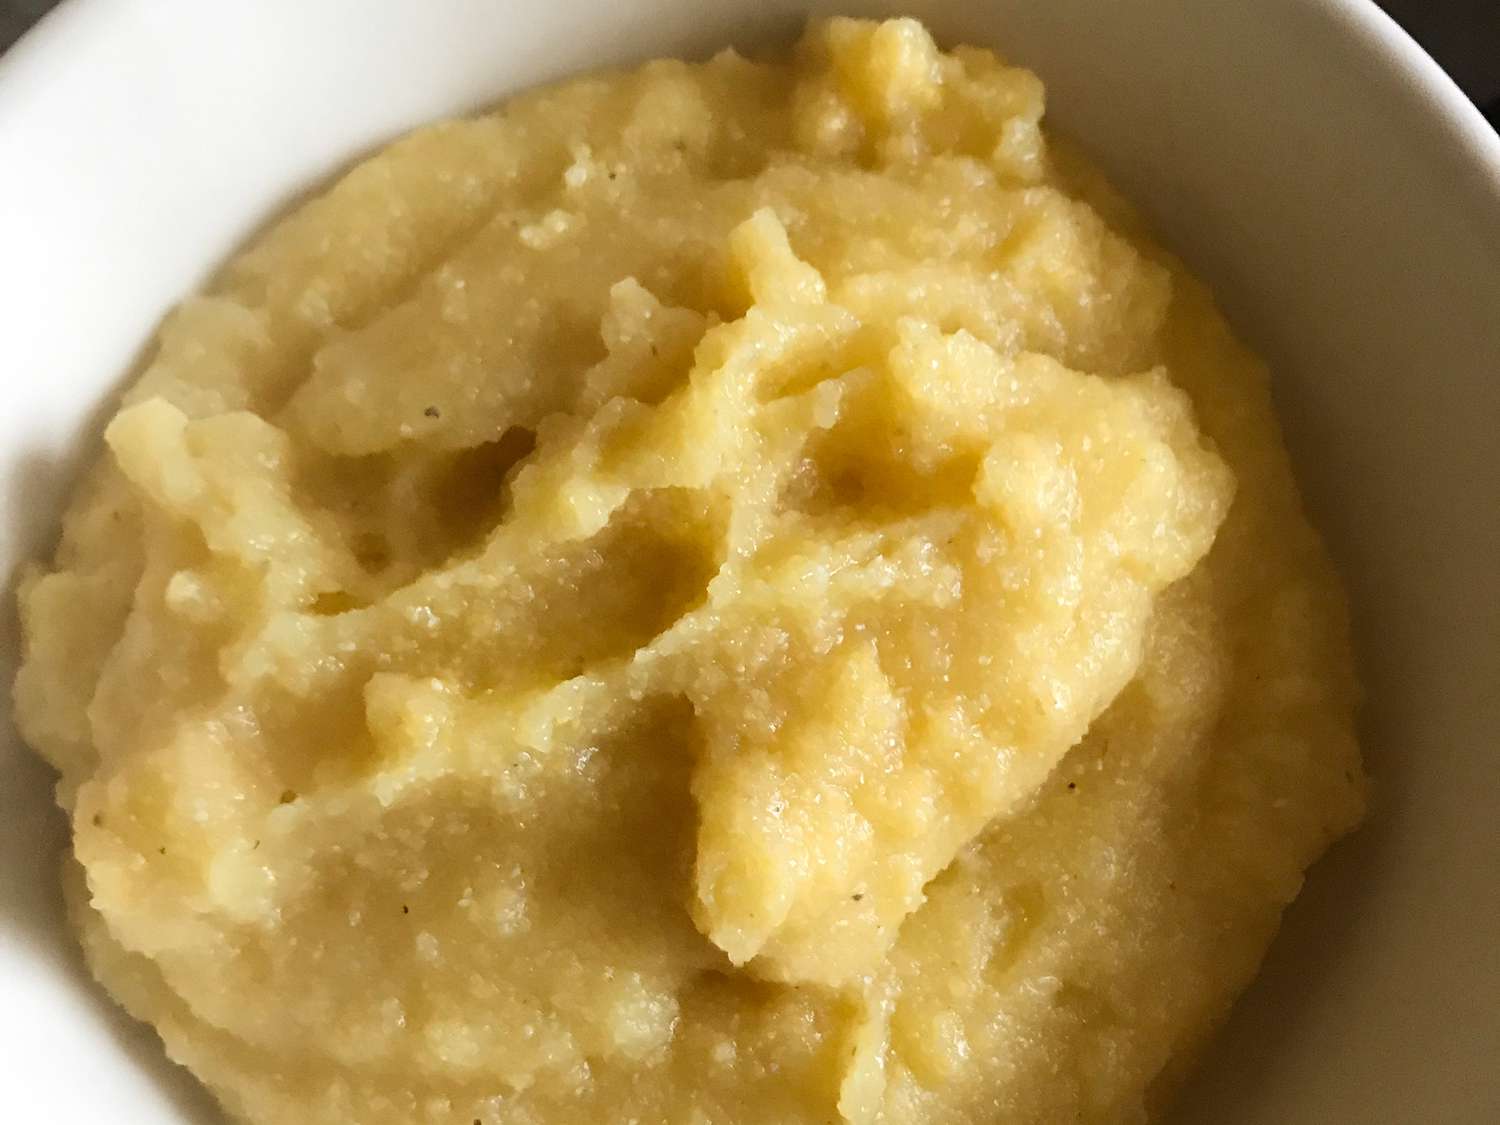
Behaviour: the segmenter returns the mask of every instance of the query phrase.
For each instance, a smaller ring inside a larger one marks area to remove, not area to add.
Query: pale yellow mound
[[[76,912],[95,972],[243,1121],[267,1125],[1134,1121],[1252,972],[1307,863],[1358,818],[1361,799],[1340,591],[1300,510],[1270,410],[1264,371],[1230,335],[1201,288],[1137,236],[1106,187],[1043,143],[1039,82],[979,49],[940,54],[918,24],[817,24],[789,62],[755,65],[735,55],[583,79],[402,140],[281,224],[164,327],[158,354],[107,431],[108,453],[71,510],[55,568],[24,583],[28,653],[16,700],[27,736],[58,766],[77,841]]]

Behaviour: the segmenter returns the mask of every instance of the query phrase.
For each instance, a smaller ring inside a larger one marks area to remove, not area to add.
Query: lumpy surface
[[[757,64],[733,54],[586,77],[402,139],[286,219],[167,319],[153,360],[106,431],[107,453],[74,502],[55,563],[22,584],[28,651],[15,696],[26,735],[57,767],[74,828],[73,907],[94,972],[245,1123],[827,1123],[1139,1121],[1252,971],[1309,861],[1358,818],[1361,795],[1341,594],[1300,508],[1269,406],[1266,376],[1192,281],[1085,165],[1043,137],[1041,84],[982,49],[941,53],[916,23],[815,23],[789,59]]]

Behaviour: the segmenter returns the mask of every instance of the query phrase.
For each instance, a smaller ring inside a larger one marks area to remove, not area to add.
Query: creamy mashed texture
[[[23,582],[27,651],[15,698],[25,734],[57,767],[74,828],[73,907],[95,973],[245,1123],[1113,1122],[1140,1121],[1255,967],[1308,862],[1358,818],[1362,800],[1341,592],[1302,514],[1270,408],[1265,370],[1231,335],[1201,286],[1140,235],[1129,212],[1083,164],[1043,139],[1038,79],[972,47],[942,54],[917,23],[816,23],[787,61],[657,62],[524,95],[485,117],[430,126],[391,146],[275,227],[163,326],[157,352],[105,433],[109,452],[78,495],[54,564]]]

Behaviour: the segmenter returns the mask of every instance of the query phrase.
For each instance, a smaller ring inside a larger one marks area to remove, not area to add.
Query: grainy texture
[[[245,1120],[254,1123],[1134,1121],[1252,972],[1307,863],[1359,817],[1362,796],[1341,593],[1299,505],[1270,409],[1264,370],[1231,336],[1203,290],[1139,234],[1129,212],[1084,165],[1044,141],[1038,80],[977,49],[940,54],[918,24],[816,24],[791,61],[754,65],[734,55],[581,79],[403,139],[286,220],[168,320],[153,361],[106,432],[109,452],[72,507],[56,562],[24,583],[27,652],[15,699],[25,734],[58,768],[74,827],[73,906],[95,973]]]

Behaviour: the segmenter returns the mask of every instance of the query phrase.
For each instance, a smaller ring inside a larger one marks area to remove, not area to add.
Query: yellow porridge
[[[106,434],[108,452],[75,499],[55,563],[22,584],[27,653],[15,697],[25,735],[57,767],[75,832],[72,904],[94,972],[241,1121],[257,1124],[1139,1122],[1252,973],[1309,862],[1359,818],[1363,800],[1341,589],[1300,509],[1259,363],[1231,334],[1202,287],[1145,237],[1104,183],[1042,135],[1039,80],[974,47],[941,53],[918,23],[818,22],[787,60],[755,64],[735,54],[581,78],[403,138],[283,221],[176,311]]]

